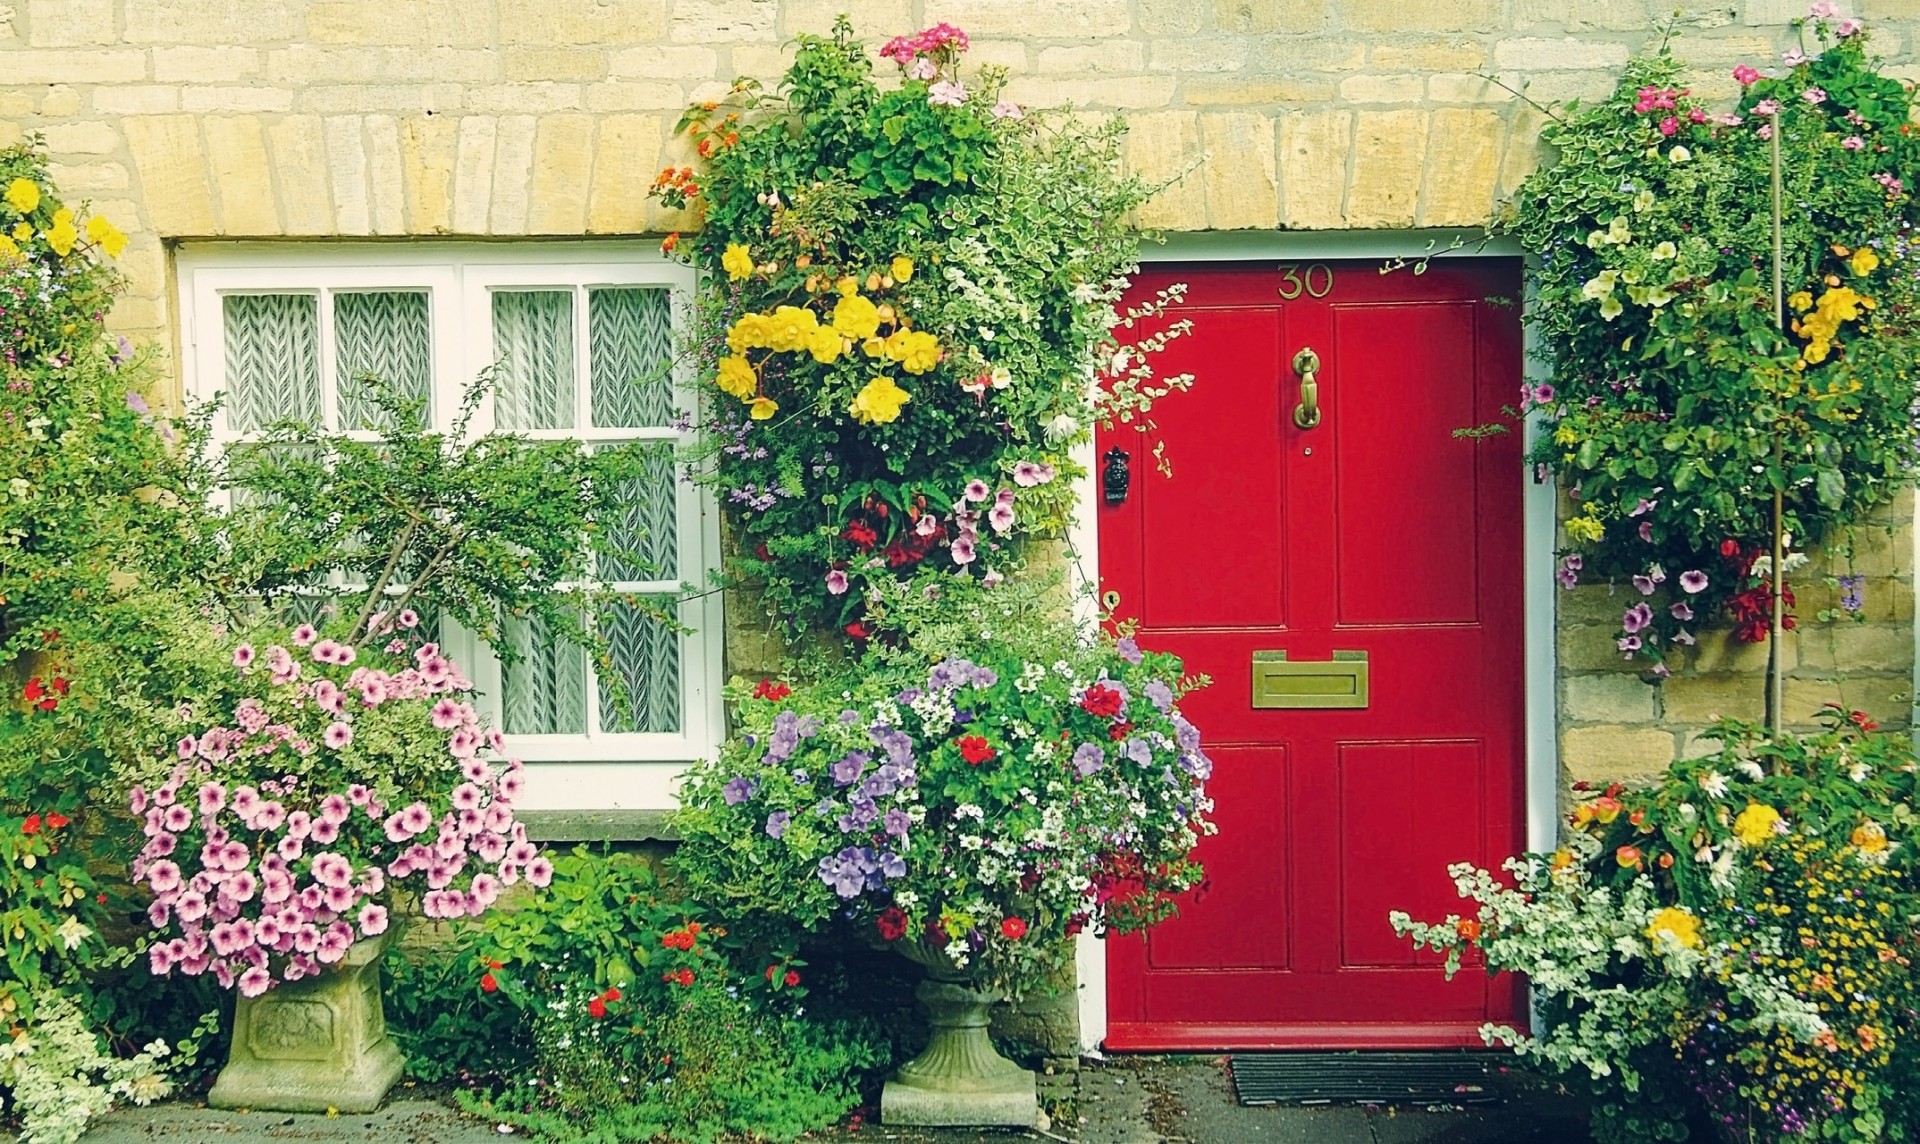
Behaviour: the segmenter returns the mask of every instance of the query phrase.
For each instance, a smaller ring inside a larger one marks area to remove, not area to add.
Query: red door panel
[[[1142,644],[1175,652],[1215,682],[1184,705],[1211,742],[1219,834],[1200,846],[1208,877],[1162,928],[1109,942],[1109,1049],[1476,1046],[1481,1023],[1521,1019],[1517,983],[1468,972],[1447,983],[1437,960],[1394,937],[1385,917],[1396,908],[1433,917],[1455,907],[1448,863],[1497,864],[1523,844],[1521,466],[1518,433],[1459,439],[1454,430],[1495,420],[1520,383],[1519,266],[1506,260],[1459,260],[1382,276],[1376,264],[1332,263],[1332,289],[1284,301],[1282,269],[1218,264],[1157,267],[1139,276],[1137,295],[1184,281],[1193,333],[1170,344],[1158,367],[1196,375],[1195,388],[1154,410],[1174,476],[1156,475],[1149,441],[1125,426],[1097,443],[1131,455],[1133,488],[1122,505],[1099,507],[1101,585],[1139,625]],[[1285,651],[1291,661],[1330,659],[1335,651],[1366,653],[1371,690],[1364,710],[1255,709],[1251,661],[1256,651]],[[1319,353],[1320,425],[1301,430],[1292,417],[1301,390],[1291,362],[1307,346]]]

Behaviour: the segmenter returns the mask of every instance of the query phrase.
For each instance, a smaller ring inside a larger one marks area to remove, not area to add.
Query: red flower
[[[1847,717],[1861,730],[1867,732],[1878,730],[1879,724],[1868,717],[1864,711],[1854,710]]]
[[[877,927],[883,939],[890,942],[898,940],[903,937],[908,927],[908,918],[904,911],[896,907],[890,907],[879,915],[876,921]]]
[[[588,1002],[587,1010],[591,1016],[597,1019],[604,1018],[608,1012],[607,1005],[603,999],[596,997]]]
[[[1110,718],[1118,716],[1124,708],[1125,701],[1119,692],[1103,684],[1095,683],[1087,689],[1080,702],[1081,707],[1090,714],[1103,718]]]
[[[1022,939],[1028,931],[1028,925],[1024,920],[1018,917],[1010,917],[1003,919],[1000,930],[1007,939],[1016,941]]]
[[[485,993],[493,993],[497,991],[499,986],[497,980],[491,972],[487,972],[482,975],[479,982],[481,990]]]
[[[863,642],[871,638],[871,632],[861,620],[846,625],[843,630],[852,639]]]
[[[1730,537],[1722,541],[1719,547],[1720,554],[1724,557],[1731,559],[1737,557],[1740,551],[1740,546],[1738,542]]]
[[[695,977],[695,973],[691,968],[683,967],[677,971],[675,978],[678,984],[682,986],[690,986],[694,983]]]
[[[616,986],[611,986],[602,996],[604,1000],[612,1002],[621,1000],[623,995],[620,989]]]
[[[69,818],[58,812],[49,812],[46,817],[46,823],[50,828],[57,829],[67,826],[70,822]]]
[[[799,985],[801,981],[801,976],[797,971],[789,970],[785,975],[783,979],[786,986],[791,988]]]
[[[1132,731],[1132,723],[1124,721],[1116,723],[1110,727],[1109,732],[1110,739],[1117,742],[1126,737]]]
[[[756,687],[753,693],[753,698],[777,701],[784,699],[791,694],[791,687],[784,682],[763,678]]]
[[[30,702],[38,701],[48,693],[41,678],[36,676],[30,679],[24,688],[24,698]]]
[[[21,828],[23,834],[30,835],[38,833],[42,824],[42,816],[36,813],[28,816],[24,821]]]
[[[64,696],[68,694],[70,687],[70,682],[63,678],[56,676],[51,683],[52,689],[60,695]]]
[[[863,521],[854,521],[842,532],[842,537],[851,542],[863,551],[871,550],[878,540],[878,535],[873,528]]]
[[[997,753],[984,737],[977,735],[968,735],[960,738],[957,743],[964,759],[971,765],[979,765],[994,758]]]

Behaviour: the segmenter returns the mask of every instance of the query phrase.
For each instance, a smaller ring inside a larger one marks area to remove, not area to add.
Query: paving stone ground
[[[1042,1130],[897,1130],[870,1123],[854,1123],[814,1136],[822,1144],[1005,1144],[1058,1140],[1095,1144],[1587,1144],[1585,1116],[1577,1101],[1517,1078],[1500,1086],[1500,1103],[1462,1107],[1242,1107],[1235,1102],[1222,1057],[1147,1058],[1131,1057],[1091,1063],[1076,1072],[1043,1078],[1043,1089],[1057,1108],[1072,1107],[1074,1123],[1055,1123]],[[385,1109],[373,1115],[331,1117],[257,1112],[225,1112],[179,1103],[119,1111],[100,1120],[84,1144],[475,1144],[512,1139],[493,1126],[402,1088]]]

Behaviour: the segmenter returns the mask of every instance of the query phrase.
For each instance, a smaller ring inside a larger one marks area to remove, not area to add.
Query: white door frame
[[[1559,771],[1555,711],[1556,675],[1553,580],[1555,501],[1552,483],[1535,483],[1524,469],[1512,477],[1524,484],[1523,571],[1525,596],[1524,677],[1527,681],[1524,776],[1527,847],[1549,850],[1557,839]],[[1142,262],[1287,262],[1345,259],[1416,259],[1433,253],[1451,259],[1474,257],[1520,258],[1524,253],[1512,239],[1486,239],[1475,230],[1358,232],[1206,232],[1167,235],[1164,244],[1142,250]],[[1074,585],[1086,616],[1094,613],[1093,589],[1098,583],[1097,480],[1095,450],[1090,440],[1075,452],[1083,474],[1077,482],[1076,511],[1068,536]],[[1103,939],[1083,932],[1076,947],[1079,1026],[1083,1052],[1096,1055],[1107,1031],[1107,960]],[[1542,381],[1549,370],[1536,349],[1535,330],[1526,323],[1524,376]],[[1536,427],[1530,420],[1526,430],[1529,445]]]

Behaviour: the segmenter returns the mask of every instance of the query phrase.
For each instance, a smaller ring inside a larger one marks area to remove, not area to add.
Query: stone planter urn
[[[355,942],[343,960],[319,976],[279,985],[256,998],[238,998],[229,1058],[207,1098],[209,1106],[296,1112],[373,1112],[403,1071],[403,1056],[387,1035],[381,996],[380,964],[393,934]]]
[[[915,992],[929,1016],[930,1038],[925,1051],[898,1069],[884,1086],[881,1104],[882,1122],[887,1125],[1032,1127],[1039,1119],[1035,1074],[1006,1059],[994,1048],[988,1033],[989,1011],[1003,995],[984,988],[965,971],[954,968],[941,951],[920,941],[894,943],[897,950],[926,969],[926,978]]]

